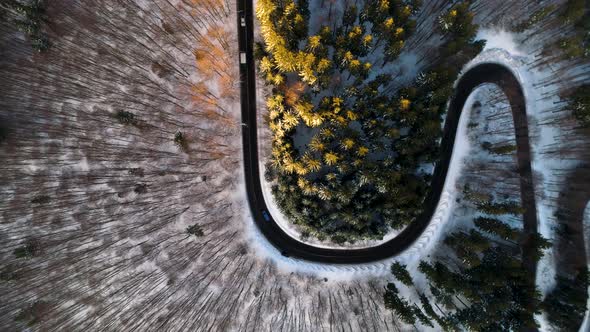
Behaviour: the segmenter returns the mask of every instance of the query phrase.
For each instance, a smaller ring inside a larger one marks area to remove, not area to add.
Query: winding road
[[[517,79],[509,69],[499,64],[482,64],[474,67],[462,75],[458,83],[447,113],[441,146],[441,156],[435,167],[430,192],[425,201],[423,213],[394,239],[374,247],[358,249],[331,249],[312,246],[296,240],[283,231],[272,218],[265,203],[261,187],[258,155],[257,134],[255,64],[253,56],[254,26],[252,0],[238,0],[238,15],[241,91],[241,113],[243,125],[242,132],[246,190],[252,215],[258,228],[270,243],[286,256],[313,262],[344,264],[360,264],[382,260],[398,255],[410,247],[420,236],[428,225],[437,207],[445,182],[452,154],[457,128],[462,110],[468,97],[475,88],[486,83],[497,84],[508,97],[514,118],[522,204],[525,209],[524,218],[525,235],[522,243],[525,252],[524,264],[528,271],[534,276],[536,269],[536,263],[533,258],[534,250],[529,249],[531,242],[527,240],[537,232],[537,216],[531,166],[531,153],[526,113],[525,97]]]

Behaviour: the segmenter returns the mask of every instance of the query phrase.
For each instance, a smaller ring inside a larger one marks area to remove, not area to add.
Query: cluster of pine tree
[[[570,59],[574,59],[582,57],[590,57],[590,34],[587,32],[590,31],[590,3],[586,0],[569,0],[565,5],[565,10],[561,16],[561,23],[565,26],[573,25],[574,28],[574,32],[570,37],[562,38],[557,42],[557,46],[563,51],[565,56]]]
[[[576,331],[579,327],[579,322],[583,321],[586,313],[587,297],[587,287],[589,283],[588,273],[588,269],[580,269],[575,276],[557,276],[556,287],[544,300],[542,304],[542,309],[546,312],[549,319],[554,326],[564,331]]]
[[[18,29],[26,34],[30,38],[33,49],[39,52],[45,51],[50,47],[48,36],[43,30],[43,24],[47,22],[47,18],[45,12],[45,5],[43,0],[33,0],[26,2],[20,2],[16,0],[8,0],[0,2],[0,19],[12,21]]]
[[[476,228],[468,231],[455,232],[445,238],[444,243],[451,251],[446,260],[421,261],[418,270],[426,276],[431,294],[434,299],[432,304],[425,294],[419,294],[422,309],[402,297],[394,283],[389,283],[384,296],[385,304],[407,323],[413,324],[418,321],[430,327],[434,321],[446,331],[454,331],[463,329],[477,331],[492,331],[525,330],[538,326],[533,317],[541,308],[540,292],[535,288],[530,275],[523,265],[523,255],[516,241],[523,238],[522,232],[495,218],[479,217],[474,220]],[[392,267],[392,273],[398,281],[407,286],[414,286],[406,267],[396,262]],[[540,259],[543,250],[551,245],[538,234],[535,242],[538,253],[535,258]],[[560,299],[554,299],[557,304],[555,311],[563,311],[564,306]]]
[[[415,26],[413,16],[419,9],[420,1],[396,0],[369,1],[348,6],[336,24],[322,26],[310,33],[307,1],[277,0],[258,1],[257,14],[265,44],[257,46],[256,55],[259,60],[259,70],[268,84],[273,85],[273,93],[268,99],[269,125],[273,133],[272,163],[268,165],[267,180],[277,180],[273,193],[280,207],[293,223],[301,225],[306,234],[340,243],[360,239],[379,239],[391,228],[398,229],[412,222],[422,212],[421,205],[429,191],[430,175],[417,171],[421,165],[438,160],[438,145],[441,135],[441,119],[446,110],[446,104],[452,92],[452,85],[464,63],[480,52],[483,44],[472,42],[477,28],[472,22],[473,16],[466,10],[468,4],[457,4],[441,21],[441,31],[445,36],[444,55],[411,86],[392,94],[388,88],[393,78],[387,74],[379,73],[375,67],[384,67],[396,60]],[[294,140],[297,130],[303,127],[311,128],[314,134],[304,149],[296,149]]]

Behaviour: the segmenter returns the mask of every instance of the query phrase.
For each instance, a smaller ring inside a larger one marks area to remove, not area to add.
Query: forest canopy
[[[482,49],[483,43],[473,42],[477,27],[473,24],[468,2],[456,5],[439,19],[438,31],[447,41],[441,47],[442,57],[425,71],[408,87],[392,89],[398,83],[392,74],[407,41],[416,28],[414,17],[421,5],[420,1],[387,0],[343,3],[342,16],[330,7],[327,20],[313,19],[310,25],[309,1],[262,0],[258,2],[256,14],[260,22],[264,43],[257,46],[256,55],[259,62],[259,72],[273,89],[267,100],[269,126],[272,132],[272,160],[267,166],[266,179],[274,182],[272,190],[278,204],[290,221],[302,227],[304,236],[312,236],[340,243],[362,239],[380,239],[391,229],[401,229],[416,219],[422,212],[422,204],[429,192],[431,173],[423,170],[437,161],[442,128],[441,123],[454,82],[461,67]]]

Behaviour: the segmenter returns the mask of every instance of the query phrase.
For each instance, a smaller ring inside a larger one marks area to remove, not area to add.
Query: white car
[[[244,27],[246,26],[246,22],[244,17],[242,17],[240,18],[241,26]]]

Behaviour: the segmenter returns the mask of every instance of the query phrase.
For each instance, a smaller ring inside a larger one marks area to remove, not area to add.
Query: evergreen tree
[[[486,202],[478,204],[478,209],[483,212],[488,214],[495,215],[504,215],[509,214],[517,216],[523,214],[524,210],[521,205],[515,202],[510,202],[510,201],[498,203],[491,201]]]
[[[542,303],[542,309],[546,312],[551,324],[556,327],[565,331],[575,331],[580,328],[577,324],[582,321],[586,311],[586,302],[588,279],[588,274],[587,269],[583,268],[573,277],[556,275],[556,286],[548,295]]]
[[[389,283],[386,288],[384,296],[385,307],[393,311],[404,322],[411,325],[415,324],[417,319],[415,307],[411,305],[404,299],[399,296],[399,292],[397,288],[393,283]]]
[[[135,121],[135,116],[133,113],[126,111],[121,110],[117,112],[116,117],[119,122],[125,125],[127,125],[134,124],[136,120]]]
[[[201,237],[204,236],[204,233],[200,225],[196,224],[195,225],[189,226],[186,230],[187,233],[191,235],[193,235],[197,237]]]
[[[40,250],[39,244],[36,241],[32,240],[34,241],[30,241],[25,245],[14,250],[13,253],[15,257],[15,258],[24,259],[31,259],[39,254]]]
[[[533,257],[536,261],[540,260],[543,255],[543,251],[546,249],[551,248],[552,244],[551,242],[550,242],[542,236],[540,234],[536,233],[530,239],[531,243],[532,242],[535,249],[534,255]]]
[[[181,133],[180,131],[176,133],[174,137],[174,143],[180,148],[184,151],[187,152],[188,150],[188,142],[185,136],[182,132]]]
[[[518,230],[507,225],[501,221],[493,218],[478,217],[474,221],[475,225],[482,230],[488,233],[496,235],[502,239],[507,240],[513,242],[517,241],[520,234]]]
[[[590,85],[585,85],[576,89],[571,98],[570,99],[569,106],[573,111],[573,113],[577,120],[584,126],[590,126]]]
[[[391,272],[396,278],[398,280],[404,284],[404,285],[409,286],[413,285],[413,282],[411,277],[409,273],[406,268],[406,265],[402,265],[402,264],[398,262],[394,262],[391,266]]]

